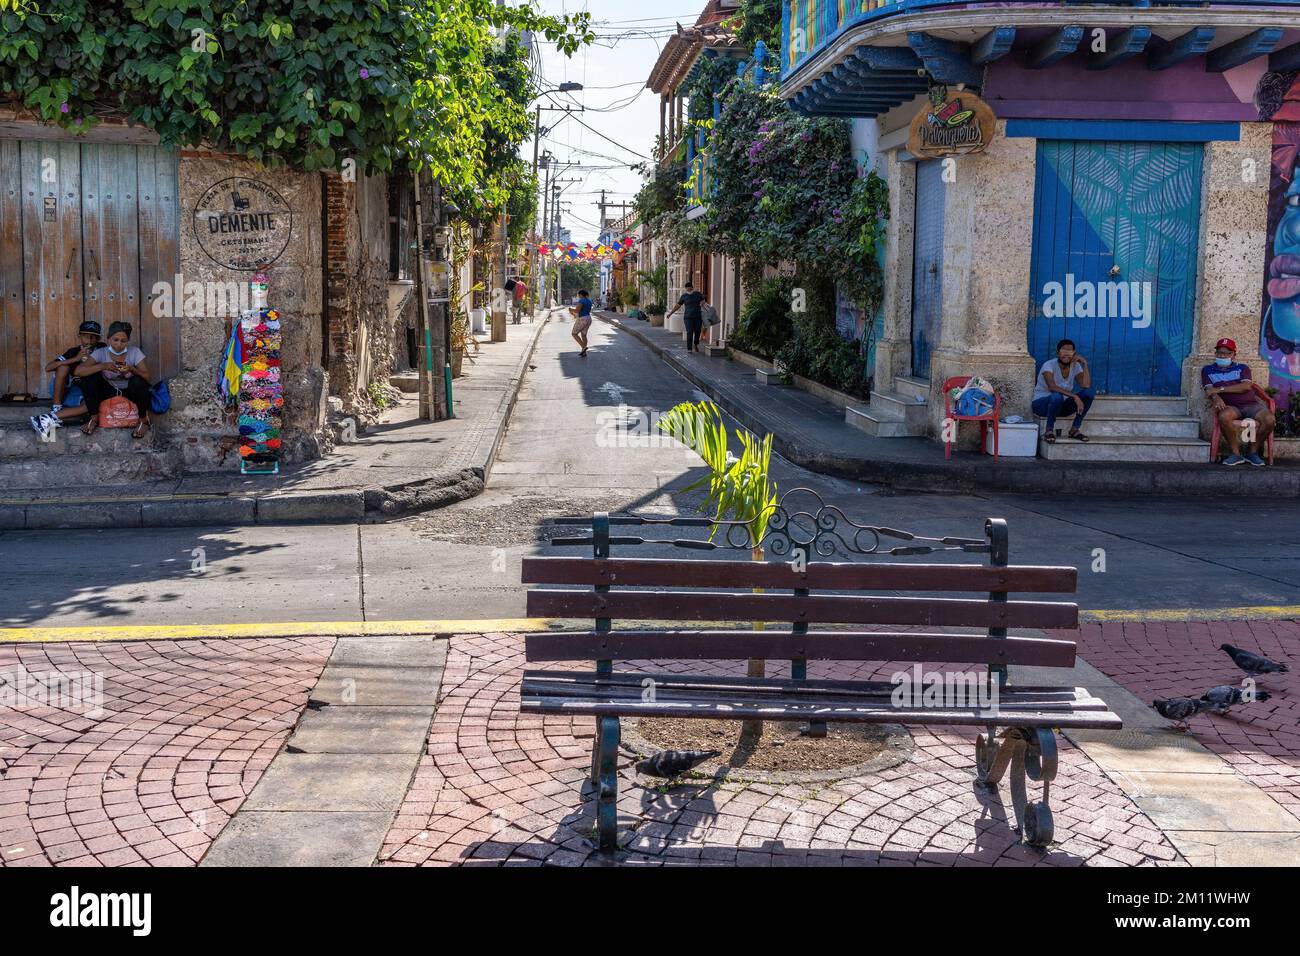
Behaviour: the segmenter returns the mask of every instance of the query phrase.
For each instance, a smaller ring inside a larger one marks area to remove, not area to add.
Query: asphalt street
[[[0,533],[0,626],[157,625],[323,621],[516,618],[525,613],[518,564],[523,553],[582,553],[545,543],[556,531],[547,518],[627,508],[658,513],[690,512],[694,502],[680,491],[703,473],[692,453],[653,434],[653,415],[703,395],[635,340],[598,321],[592,327],[590,353],[579,358],[567,318],[550,322],[537,348],[487,490],[479,498],[392,524]],[[780,490],[810,487],[854,521],[933,535],[981,537],[984,518],[995,515],[1009,520],[1012,563],[1074,564],[1080,568],[1079,604],[1086,609],[1185,609],[1300,604],[1300,501],[1073,497],[1065,487],[1058,496],[899,494],[814,474],[781,460],[774,471]],[[699,556],[667,547],[637,550],[647,556]]]

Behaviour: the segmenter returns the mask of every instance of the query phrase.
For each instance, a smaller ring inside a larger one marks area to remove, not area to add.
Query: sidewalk
[[[493,464],[533,350],[550,314],[541,314],[535,322],[509,326],[506,343],[483,342],[478,353],[464,363],[462,376],[453,382],[454,419],[432,423],[418,418],[418,398],[408,395],[352,443],[338,444],[333,453],[319,460],[287,466],[277,476],[241,476],[232,460],[232,470],[112,486],[8,489],[0,493],[0,530],[118,527],[179,527],[377,520],[418,512],[473,497],[482,491]]]
[[[1219,495],[1276,498],[1300,496],[1300,464],[1285,460],[1265,469],[1232,469],[1211,463],[1063,462],[1024,458],[995,458],[975,451],[954,450],[952,460],[945,460],[943,443],[927,438],[875,438],[845,423],[843,409],[798,388],[761,385],[750,367],[734,360],[685,351],[682,335],[616,313],[601,311],[596,317],[637,338],[744,426],[758,434],[772,433],[776,451],[797,465],[825,474],[913,491],[969,492],[987,490],[1055,494],[1066,488],[1077,494],[1122,495]]]

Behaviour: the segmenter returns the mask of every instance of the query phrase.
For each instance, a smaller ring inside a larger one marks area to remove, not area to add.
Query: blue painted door
[[[1197,264],[1202,158],[1201,144],[1042,140],[1038,141],[1027,348],[1040,364],[1055,354],[1056,341],[1069,337],[1089,362],[1094,386],[1098,392],[1125,395],[1179,395],[1182,361],[1191,350]]]
[[[942,289],[944,198],[943,167],[941,159],[917,162],[914,231],[912,317],[912,375],[928,381],[930,374],[931,349],[938,341],[942,315]]]

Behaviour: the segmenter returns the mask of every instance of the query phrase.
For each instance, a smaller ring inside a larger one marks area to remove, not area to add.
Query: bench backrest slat
[[[802,634],[709,630],[675,631],[624,630],[600,634],[575,632],[530,633],[526,637],[526,658],[530,663],[581,660],[708,660],[777,659],[914,661],[1071,667],[1075,664],[1076,643],[1046,638],[1014,637],[991,641],[986,635],[942,634],[914,632],[814,632]]]
[[[527,614],[531,617],[586,618],[681,621],[786,621],[790,622],[928,626],[933,627],[1072,628],[1078,624],[1077,606],[1071,603],[1020,601],[995,602],[970,599],[843,595],[794,596],[790,595],[700,591],[692,592],[613,591],[559,590],[530,590],[527,595]]]
[[[930,564],[809,562],[803,571],[790,563],[721,560],[693,561],[635,558],[598,559],[569,557],[527,557],[523,559],[522,584],[738,588],[1040,593],[1074,593],[1077,585],[1077,571],[1074,567]]]

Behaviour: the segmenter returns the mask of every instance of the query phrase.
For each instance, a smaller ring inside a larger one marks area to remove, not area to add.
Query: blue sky
[[[704,0],[663,0],[655,5],[640,0],[539,0],[538,7],[551,13],[590,11],[598,41],[567,58],[543,41],[540,45],[542,74],[549,88],[569,80],[585,84],[583,92],[544,96],[541,101],[548,106],[583,105],[587,111],[568,118],[553,112],[542,112],[542,127],[555,123],[554,129],[542,137],[542,146],[563,161],[570,160],[595,168],[573,169],[561,177],[582,180],[567,186],[561,202],[572,206],[562,220],[579,243],[596,239],[599,193],[605,187],[610,202],[630,202],[640,184],[640,176],[627,167],[650,155],[659,122],[657,97],[643,86],[664,42],[676,22],[691,26],[704,6]],[[531,162],[533,147],[531,140],[521,147],[521,154]]]

